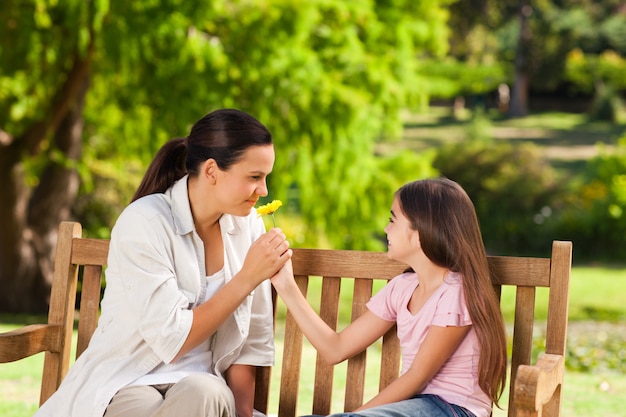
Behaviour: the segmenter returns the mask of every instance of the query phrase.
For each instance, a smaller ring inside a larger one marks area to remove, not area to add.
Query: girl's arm
[[[230,366],[225,375],[226,381],[234,396],[237,415],[239,417],[252,417],[254,404],[256,367],[251,365],[235,364]]]
[[[359,410],[408,399],[421,392],[461,343],[472,326],[431,326],[425,339],[418,351],[408,371],[394,381],[378,394],[358,409]]]
[[[393,326],[394,322],[384,320],[375,315],[368,310],[342,331],[338,333],[330,327],[321,319],[302,294],[294,280],[291,262],[290,259],[281,270],[271,279],[277,292],[283,300],[304,334],[325,361],[331,364],[338,363],[364,350]]]

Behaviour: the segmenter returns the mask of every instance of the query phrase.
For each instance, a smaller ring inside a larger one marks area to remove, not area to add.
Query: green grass
[[[38,408],[39,391],[42,373],[43,361],[44,354],[42,353],[18,362],[9,363],[0,365],[0,415],[6,417],[21,417],[32,416]],[[16,326],[4,325],[0,325],[0,331],[7,331]]]
[[[615,322],[621,320],[626,322],[626,309],[623,292],[618,289],[626,287],[626,267],[606,267],[574,266],[570,282],[570,297],[568,318],[570,322],[594,320],[598,320]],[[511,321],[514,313],[515,294],[513,288],[507,287],[502,290],[502,309],[505,320]],[[546,289],[538,289],[536,300],[536,317],[544,321],[547,317],[547,307],[548,293]]]
[[[623,301],[623,291],[626,287],[626,267],[604,267],[578,266],[573,269],[570,290],[570,341],[586,340],[575,333],[579,331],[576,323],[600,320],[623,323],[626,316],[626,305]],[[623,400],[626,396],[626,375],[599,366],[589,373],[567,371],[564,388],[563,415],[568,417],[617,416],[626,416],[623,410]],[[22,361],[0,365],[0,417],[31,417],[37,408],[43,360],[43,353]],[[311,392],[315,351],[305,342],[305,354],[301,387],[302,393],[298,409],[299,414],[310,413]],[[3,314],[0,318],[0,332],[8,331],[24,324],[42,321],[41,317],[8,316]],[[370,381],[365,394],[366,399],[376,394],[376,366],[367,371],[366,381]],[[506,289],[503,295],[503,305],[512,307],[504,308],[505,317],[511,317],[514,295]],[[273,372],[272,398],[277,399],[279,389],[277,379],[280,375],[281,364],[277,363]],[[346,365],[342,364],[335,370],[335,384],[342,385],[345,381]],[[537,296],[537,317],[546,317],[545,308],[541,307],[547,296],[544,291]],[[343,393],[337,391],[333,396],[333,408],[338,411],[342,409]],[[380,348],[375,344],[368,352],[370,359],[378,357]],[[342,299],[348,297],[351,290],[350,284],[342,288]],[[309,295],[312,299],[319,299],[319,289],[312,288]],[[270,412],[275,414],[278,408],[274,400],[270,405]],[[282,320],[278,322],[277,331],[278,341],[282,332]],[[493,417],[503,417],[506,413],[496,410]],[[282,345],[277,344],[277,358],[282,350]],[[284,306],[280,305],[280,316],[284,316]],[[339,319],[344,324],[348,319],[345,315]],[[618,347],[619,352],[626,350],[626,346]]]

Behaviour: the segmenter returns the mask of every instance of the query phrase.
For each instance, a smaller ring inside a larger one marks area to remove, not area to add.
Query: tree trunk
[[[0,147],[0,181],[7,187],[0,187],[0,255],[0,311],[15,313],[47,313],[52,271],[53,252],[59,222],[68,218],[78,190],[78,175],[74,166],[80,154],[83,125],[82,115],[85,97],[88,89],[90,54],[86,59],[77,60],[65,83],[60,89],[47,119],[37,124],[21,138],[10,140],[8,145]],[[31,190],[26,184],[22,161],[23,155],[35,148],[34,144],[41,142],[50,134],[51,145],[47,163],[35,189]]]
[[[0,236],[0,311],[11,312],[27,311],[36,312],[44,312],[46,287],[37,278],[37,264],[32,241],[32,233],[28,230],[26,222],[26,209],[29,191],[25,184],[23,167],[19,157],[20,153],[18,147],[13,143],[0,151],[0,182],[6,186],[0,188],[0,227],[1,231]]]
[[[520,29],[515,59],[515,77],[511,95],[511,101],[509,111],[509,117],[522,117],[528,114],[528,94],[530,82],[529,54],[532,37],[532,33],[529,23],[529,18],[532,13],[532,8],[529,3],[529,0],[520,0],[519,18],[520,20]]]

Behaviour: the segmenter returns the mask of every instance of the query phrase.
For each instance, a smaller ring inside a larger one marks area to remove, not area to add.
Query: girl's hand
[[[273,285],[279,295],[284,296],[289,287],[290,288],[296,287],[293,272],[293,266],[290,258],[283,266],[275,275],[270,278]]]
[[[279,228],[273,228],[256,240],[251,246],[244,261],[241,271],[245,277],[250,277],[255,280],[257,284],[264,280],[273,276],[279,271],[292,256],[292,252],[289,248],[289,243],[286,239],[286,237]]]

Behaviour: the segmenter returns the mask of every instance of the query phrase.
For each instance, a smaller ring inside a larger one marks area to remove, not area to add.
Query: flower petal
[[[278,210],[278,208],[282,206],[282,201],[280,200],[273,200],[272,202],[256,208],[257,213],[259,217],[263,215],[273,214],[274,212]]]

